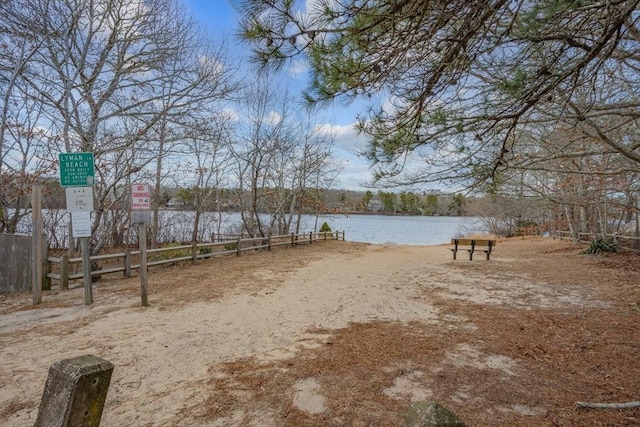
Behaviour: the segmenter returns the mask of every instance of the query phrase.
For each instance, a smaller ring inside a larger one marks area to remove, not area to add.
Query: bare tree
[[[274,202],[267,199],[274,196],[274,191],[284,190],[280,188],[273,188],[269,186],[272,177],[278,170],[278,166],[283,166],[282,161],[293,148],[293,141],[289,140],[290,132],[291,97],[287,94],[282,97],[270,83],[268,76],[261,76],[256,83],[245,89],[240,116],[243,125],[236,127],[237,141],[232,148],[236,164],[236,178],[238,185],[238,198],[244,230],[251,236],[266,236],[272,233],[270,225],[271,221],[262,217],[261,212],[266,212],[269,205],[273,206]]]
[[[229,84],[231,73],[209,48],[206,42],[197,36],[197,29],[174,0],[127,1],[123,0],[16,0],[2,3],[3,10],[12,12],[2,18],[3,42],[16,39],[16,59],[4,62],[0,70],[8,94],[3,101],[3,125],[8,119],[8,97],[21,93],[29,103],[29,111],[18,119],[23,129],[26,117],[34,118],[37,113],[39,129],[47,129],[46,138],[38,149],[50,163],[54,163],[58,152],[86,151],[94,153],[97,179],[94,187],[95,213],[92,228],[95,251],[105,244],[121,242],[126,217],[124,188],[133,178],[147,174],[146,167],[155,159],[156,145],[151,133],[162,134],[163,124],[174,122],[192,108],[223,96],[232,88]],[[7,133],[3,131],[0,149],[4,166]],[[161,158],[166,140],[161,138]]]
[[[172,158],[179,162],[181,142],[191,140],[207,119],[223,117],[216,112],[222,102],[231,98],[238,89],[236,68],[228,56],[226,42],[222,42],[215,48],[211,41],[196,36],[187,28],[177,33],[184,36],[181,56],[172,58],[167,63],[167,78],[163,78],[159,83],[163,94],[159,111],[162,115],[150,133],[155,143],[151,144],[152,149],[149,154],[155,161],[153,212],[151,239],[151,245],[155,247],[159,221],[158,218],[162,185],[168,181],[175,181],[176,177],[170,175],[175,169],[171,162]]]
[[[553,203],[555,214],[548,216],[549,226],[555,228],[568,228],[576,238],[581,233],[606,233],[612,231],[612,216],[617,218],[621,225],[624,214],[635,210],[634,189],[638,189],[638,175],[635,163],[615,150],[595,134],[586,133],[582,126],[559,118],[555,123],[544,120],[537,125],[529,127],[529,133],[523,136],[505,159],[508,167],[499,177],[498,193],[514,195],[521,194],[542,204]],[[615,125],[616,120],[608,118],[606,126],[612,127],[606,137],[618,142],[634,136],[634,127]],[[520,186],[520,191],[516,191],[516,183]],[[547,110],[545,114],[551,114],[551,110]]]
[[[296,114],[292,97],[269,84],[269,76],[262,76],[256,85],[247,89],[241,120],[246,126],[237,128],[239,143],[234,146],[234,154],[237,164],[237,177],[244,230],[251,236],[266,236],[273,233],[289,233],[295,220],[295,230],[299,230],[301,215],[305,209],[306,195],[309,189],[322,183],[322,176],[328,177],[333,171],[330,165],[332,139],[319,132],[310,116]]]
[[[32,33],[13,17],[21,13],[21,2],[0,2],[0,45],[2,52],[0,59],[0,133],[0,232],[15,232],[21,218],[28,214],[30,185],[50,173],[52,164],[46,151],[47,147],[53,142],[48,123],[42,121],[43,109],[36,101],[37,93],[25,84],[23,76],[28,70],[28,65],[38,50],[42,48],[43,42],[52,33]]]
[[[320,128],[316,126],[312,117],[312,113],[308,113],[303,128],[302,143],[298,146],[295,160],[294,185],[289,211],[290,215],[286,227],[287,231],[292,228],[291,224],[294,220],[294,231],[299,234],[302,221],[302,213],[315,213],[317,218],[320,205],[318,198],[321,190],[328,190],[342,169],[331,164],[332,156],[333,136],[322,133]]]
[[[192,188],[193,194],[193,200],[192,204],[195,212],[191,236],[192,242],[203,241],[204,237],[201,232],[200,225],[202,213],[206,211],[215,211],[218,215],[218,231],[221,223],[219,204],[219,192],[222,187],[227,185],[226,176],[231,165],[230,136],[230,117],[226,114],[220,112],[212,116],[203,118],[192,126],[191,130],[181,145],[181,151],[188,159],[181,170],[183,174],[182,184]]]

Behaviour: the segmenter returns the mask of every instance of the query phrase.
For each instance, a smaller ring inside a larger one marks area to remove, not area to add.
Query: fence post
[[[42,238],[42,242],[44,243],[42,248],[43,252],[42,259],[42,280],[43,290],[51,290],[51,278],[47,276],[51,273],[52,269],[51,263],[48,260],[48,252],[47,235],[43,232]]]
[[[268,238],[268,249],[270,252],[272,244],[271,235],[269,235]]]
[[[192,244],[192,265],[195,265],[197,262],[198,249],[197,244],[198,243],[194,242]]]
[[[114,366],[112,363],[92,355],[85,355],[56,362],[51,365],[40,404],[34,427],[59,427],[76,426],[95,427],[99,426]]]
[[[131,277],[131,250],[126,248],[125,252],[124,261],[123,259],[124,266],[123,264],[124,270],[124,277],[127,278]]]
[[[31,265],[30,265],[32,276],[32,294],[33,304],[38,306],[42,301],[42,291],[43,287],[42,278],[43,269],[42,250],[43,243],[42,236],[42,214],[41,209],[42,187],[41,183],[32,185],[32,196],[31,200],[32,212],[32,242]]]
[[[237,240],[236,255],[239,256],[240,256],[241,250],[241,235]]]
[[[84,285],[84,289],[85,305],[91,305],[93,302],[93,291],[92,268],[90,258],[90,246],[89,237],[80,237],[79,240],[80,240],[82,256],[82,265]]]
[[[309,243],[312,244],[313,242],[313,232],[310,232],[309,235]]]
[[[291,245],[294,246],[295,244],[295,233],[291,233]]]
[[[60,288],[63,290],[67,290],[69,287],[69,258],[68,254],[64,254],[61,258],[60,263]]]

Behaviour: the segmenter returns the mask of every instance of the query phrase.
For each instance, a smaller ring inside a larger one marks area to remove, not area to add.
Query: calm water
[[[385,243],[419,245],[431,245],[447,243],[453,238],[463,235],[485,232],[485,228],[479,218],[471,217],[458,217],[404,216],[362,215],[350,215],[348,216],[323,216],[319,219],[318,228],[325,220],[333,230],[345,231],[347,241],[351,241],[381,244]],[[315,217],[305,218],[305,225],[309,219],[308,230],[313,229]]]
[[[328,215],[317,217],[305,214],[300,231],[306,233],[319,229],[323,222],[327,222],[333,231],[345,231],[347,241],[382,244],[432,245],[446,243],[452,238],[475,233],[482,233],[486,230],[480,218],[474,217],[388,216],[380,215]],[[164,210],[160,212],[160,224],[159,237],[160,241],[190,241],[193,224],[194,213],[189,211]],[[237,225],[241,223],[240,214],[226,212],[219,215],[207,212],[201,216],[201,240],[206,242],[212,233],[235,234],[241,228]],[[49,211],[47,217],[54,213],[63,218],[44,231],[55,229],[56,241],[64,247],[68,234],[68,215],[63,211]],[[26,216],[21,232],[29,234],[31,227],[30,218]]]

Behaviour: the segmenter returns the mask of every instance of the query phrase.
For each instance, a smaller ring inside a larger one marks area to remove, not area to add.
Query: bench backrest
[[[496,247],[496,240],[480,239],[452,239],[451,242],[452,245],[465,246],[482,246],[489,247],[487,246]]]

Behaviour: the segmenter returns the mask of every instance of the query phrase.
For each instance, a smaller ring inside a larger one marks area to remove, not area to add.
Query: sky
[[[357,155],[358,150],[366,148],[366,138],[358,134],[354,126],[358,112],[366,108],[365,104],[356,101],[348,107],[338,103],[329,107],[320,113],[321,129],[334,136],[334,158],[345,168],[331,188],[338,189],[365,191],[365,183],[371,176],[369,161]],[[238,43],[235,34],[238,27],[239,17],[237,9],[233,6],[234,0],[182,0],[187,13],[191,15],[214,41],[226,38],[231,41],[233,48],[244,56],[244,50],[248,58],[248,51],[247,47]],[[292,90],[301,90],[306,88],[308,75],[303,64],[292,65],[281,72],[281,77]]]

